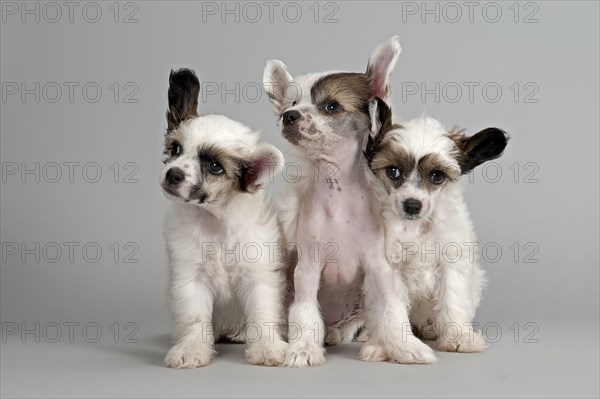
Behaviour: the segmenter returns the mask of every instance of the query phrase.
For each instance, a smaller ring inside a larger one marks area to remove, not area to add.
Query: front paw
[[[440,337],[437,342],[437,346],[438,350],[448,352],[455,352],[468,353],[481,352],[488,346],[480,330],[476,332],[470,331],[467,333],[463,333],[459,338],[453,337]]]
[[[320,366],[325,363],[324,348],[316,344],[310,344],[299,342],[291,345],[285,357],[284,366],[289,367],[311,367]]]
[[[193,368],[202,367],[207,366],[215,353],[214,349],[211,345],[207,345],[203,343],[187,342],[180,342],[172,347],[167,354],[163,362],[165,366],[178,369],[185,368]]]
[[[263,343],[261,342],[248,345],[248,347],[245,352],[246,360],[251,364],[269,366],[280,366],[284,361],[288,347],[287,343],[280,339],[278,339],[273,342],[267,342]]]
[[[408,336],[404,342],[391,348],[386,348],[383,344],[379,343],[375,344],[370,342],[365,343],[361,349],[359,357],[362,360],[374,362],[387,361],[403,364],[428,364],[437,362],[437,358],[431,348],[413,336]]]

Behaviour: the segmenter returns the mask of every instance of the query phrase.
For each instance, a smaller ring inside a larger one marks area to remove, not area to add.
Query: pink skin
[[[406,293],[402,282],[385,257],[385,235],[381,212],[372,189],[372,176],[363,153],[369,134],[374,130],[373,121],[366,109],[375,97],[389,98],[389,75],[400,52],[400,46],[396,36],[377,46],[369,61],[367,71],[362,77],[332,72],[291,77],[283,62],[268,61],[264,76],[265,87],[271,99],[284,136],[302,153],[305,169],[311,176],[290,187],[290,195],[283,199],[281,219],[287,241],[297,245],[298,257],[293,276],[295,296],[288,313],[290,346],[283,365],[294,367],[318,366],[325,362],[323,346],[327,329],[328,343],[350,341],[358,327],[365,322],[371,335],[361,350],[360,358],[369,361],[390,361],[402,363],[430,363],[435,361],[433,350],[410,334]],[[338,101],[341,109],[329,108],[330,101]],[[323,77],[333,78],[325,83]],[[290,86],[298,90],[287,90]]]
[[[323,154],[315,164],[318,178],[311,181],[305,191],[306,195],[301,205],[298,219],[297,242],[304,255],[300,258],[298,269],[303,266],[315,271],[320,277],[319,301],[326,326],[339,325],[361,318],[363,305],[359,300],[362,289],[362,265],[367,259],[371,259],[378,250],[378,240],[382,233],[382,226],[373,210],[372,195],[365,179],[359,181],[355,174],[355,156],[358,143],[352,141],[337,149],[329,156]],[[307,297],[314,297],[314,290],[319,284],[304,286],[305,279],[298,277],[296,283],[296,298],[301,299],[305,293]],[[318,257],[314,258],[315,250],[311,251],[316,242],[318,246]],[[339,153],[351,153],[340,157]],[[367,246],[370,241],[375,245]],[[297,271],[296,276],[302,275]]]

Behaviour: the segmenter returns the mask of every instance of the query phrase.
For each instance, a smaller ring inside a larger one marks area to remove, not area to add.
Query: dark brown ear
[[[455,142],[461,152],[458,160],[463,174],[467,173],[484,162],[495,159],[501,156],[508,143],[509,136],[502,130],[498,128],[492,127],[483,130],[470,137],[466,137],[463,133],[451,133],[450,136]]]
[[[168,101],[168,109],[167,113],[168,131],[176,130],[181,122],[188,118],[198,116],[197,109],[200,86],[199,81],[194,71],[186,68],[183,68],[176,71],[171,70],[169,78]]]
[[[392,112],[390,107],[384,101],[379,98],[376,98],[370,102],[369,110],[371,118],[371,133],[370,133],[365,153],[366,158],[370,162],[377,148],[381,142],[386,132],[394,128],[392,121]]]

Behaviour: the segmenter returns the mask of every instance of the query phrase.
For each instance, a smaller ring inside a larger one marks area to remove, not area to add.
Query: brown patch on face
[[[291,125],[289,126],[285,126],[282,131],[282,134],[290,143],[294,145],[298,145],[302,137],[296,125]]]
[[[173,148],[176,143],[182,146],[182,151],[184,150],[183,148],[184,136],[182,132],[178,130],[170,132],[165,135],[164,143],[163,162],[166,163],[174,158],[173,152]]]
[[[334,101],[341,105],[343,111],[350,113],[364,113],[368,118],[368,103],[373,95],[369,80],[365,74],[359,73],[335,73],[323,77],[316,82],[311,89],[311,95],[312,101],[323,113],[325,104],[329,102]],[[334,116],[338,114],[330,114]]]
[[[422,186],[429,191],[433,191],[446,185],[450,182],[458,180],[461,174],[460,170],[447,162],[438,154],[428,154],[421,158],[418,163],[418,170],[421,177]],[[434,184],[431,179],[433,172],[442,173],[444,176],[444,181],[440,184]]]
[[[396,188],[400,187],[416,166],[416,161],[413,155],[399,148],[395,148],[393,144],[388,141],[381,144],[371,160],[370,166],[373,171],[385,182]],[[391,167],[398,168],[401,176],[399,180],[392,180],[387,176],[387,169]]]

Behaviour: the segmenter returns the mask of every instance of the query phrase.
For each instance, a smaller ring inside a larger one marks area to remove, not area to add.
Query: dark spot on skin
[[[308,130],[308,133],[311,135],[313,135],[317,133],[317,130],[314,124],[311,124]]]
[[[299,127],[299,130],[303,132],[305,129],[304,127]]]
[[[312,115],[311,114],[307,114],[307,118],[308,120],[312,120]]]
[[[297,146],[301,139],[301,135],[300,134],[296,129],[294,125],[290,125],[292,126],[287,126],[282,130],[282,134],[290,143]]]

